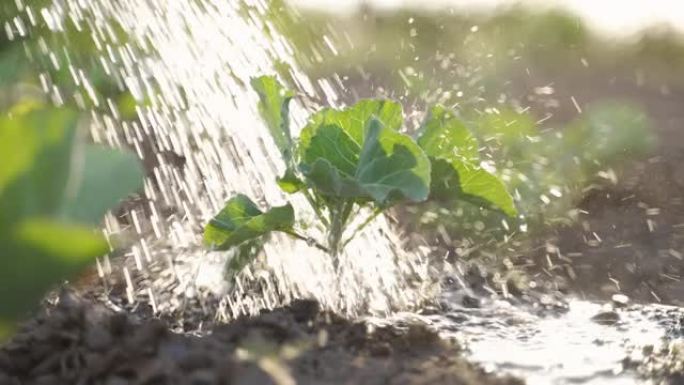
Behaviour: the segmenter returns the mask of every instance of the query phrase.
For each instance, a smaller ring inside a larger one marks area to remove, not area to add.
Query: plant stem
[[[287,230],[289,231],[282,231],[285,233],[295,238],[303,241],[310,245],[311,245],[322,251],[327,252],[325,253],[330,253],[330,249],[329,249],[318,242],[315,239],[301,235],[292,230]]]
[[[342,204],[338,203],[333,206],[329,208],[330,220],[330,225],[328,229],[327,240],[328,246],[330,250],[330,253],[335,263],[339,252],[338,247],[341,236],[341,220],[340,213]]]
[[[349,243],[366,227],[379,215],[385,210],[382,208],[375,208],[373,213],[361,224],[357,227],[354,231],[342,244],[342,248],[346,247],[348,243]]]
[[[320,207],[317,203],[314,197],[310,192],[310,191],[305,188],[302,191],[309,204],[314,211],[318,218],[324,225],[325,226],[329,226],[329,222],[325,217],[320,209]]]
[[[347,201],[339,202],[330,208],[330,220],[331,224],[328,233],[328,245],[330,252],[336,263],[336,259],[341,251],[340,244],[343,234],[345,226],[353,209],[354,203]]]
[[[349,201],[350,202],[345,202],[345,204],[343,207],[341,217],[342,215],[342,223],[343,227],[342,230],[344,230],[344,226],[347,222],[353,210],[355,204],[353,202]]]

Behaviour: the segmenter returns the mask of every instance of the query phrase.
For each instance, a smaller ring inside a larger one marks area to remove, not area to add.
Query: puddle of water
[[[603,325],[592,321],[592,317],[606,310],[605,305],[579,300],[569,300],[567,311],[546,315],[536,315],[533,309],[526,309],[501,301],[485,304],[480,308],[455,307],[443,314],[427,316],[431,323],[446,337],[455,338],[465,345],[472,360],[483,365],[486,370],[501,373],[508,373],[524,378],[529,385],[554,384],[651,384],[650,380],[638,378],[634,371],[625,370],[625,358],[629,358],[631,362],[641,362],[643,348],[647,346],[660,346],[667,337],[669,323],[682,314],[681,309],[659,305],[635,305],[625,309],[615,309],[620,318],[614,325]]]

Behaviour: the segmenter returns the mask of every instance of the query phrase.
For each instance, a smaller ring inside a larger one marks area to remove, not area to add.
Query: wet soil
[[[514,76],[519,94],[542,84],[552,84],[555,91],[553,98],[561,102],[550,120],[561,126],[579,114],[569,101],[574,97],[582,107],[599,100],[613,99],[631,101],[643,107],[651,121],[658,145],[655,151],[647,156],[628,160],[617,171],[617,181],[608,181],[598,178],[586,188],[576,204],[581,213],[576,224],[548,229],[546,233],[539,236],[537,252],[532,252],[522,258],[532,260],[537,267],[543,266],[546,272],[536,269],[532,270],[543,275],[555,274],[560,286],[579,295],[602,300],[608,299],[615,293],[624,293],[638,301],[684,305],[684,283],[681,279],[684,273],[684,173],[680,167],[684,158],[684,112],[680,107],[684,97],[684,86],[674,73],[626,65],[624,69],[612,65],[584,68],[575,64],[562,69],[556,68],[535,72],[535,76]],[[556,247],[557,252],[547,252],[545,245]],[[641,79],[634,73],[643,73],[647,80]],[[533,110],[543,110],[540,106],[531,105]]]
[[[524,383],[512,377],[496,377],[465,361],[458,345],[440,338],[421,323],[376,327],[364,322],[348,320],[329,312],[321,311],[315,301],[299,300],[287,307],[264,312],[255,317],[242,317],[228,324],[212,326],[207,333],[172,333],[167,324],[157,319],[136,319],[133,315],[113,312],[103,306],[69,292],[64,292],[56,305],[48,306],[39,315],[23,324],[17,335],[0,349],[0,384],[50,385],[55,384],[151,385],[170,384],[275,384],[279,385],[300,384],[486,384],[511,385]]]
[[[469,359],[495,371],[502,371],[524,378],[528,385],[564,385],[575,384],[598,385],[647,384],[678,384],[681,379],[682,368],[681,345],[683,312],[681,308],[671,306],[634,304],[625,298],[617,297],[612,302],[590,302],[570,296],[539,294],[538,299],[524,298],[481,297],[478,306],[472,307],[472,301],[458,300],[459,291],[449,291],[441,295],[444,302],[439,313],[426,316],[442,336],[453,336],[467,348]]]

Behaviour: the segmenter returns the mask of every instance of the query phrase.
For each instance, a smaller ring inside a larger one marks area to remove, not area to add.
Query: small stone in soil
[[[480,300],[477,298],[467,295],[465,295],[462,300],[462,305],[467,308],[479,308],[480,306]]]
[[[612,304],[616,307],[626,307],[629,303],[629,297],[623,294],[614,294],[611,298]]]
[[[618,313],[614,311],[605,311],[597,314],[591,318],[592,321],[602,325],[614,325],[621,319]]]

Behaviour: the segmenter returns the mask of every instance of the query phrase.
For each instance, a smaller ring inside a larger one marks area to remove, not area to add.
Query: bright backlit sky
[[[684,0],[367,0],[366,0],[289,0],[294,4],[337,12],[343,12],[352,10],[362,3],[368,3],[379,8],[394,8],[404,6],[416,8],[423,8],[442,9],[450,7],[459,10],[487,10],[519,4],[523,4],[534,8],[547,7],[559,7],[570,11],[584,18],[597,32],[615,35],[630,35],[655,24],[667,24],[684,34]]]

